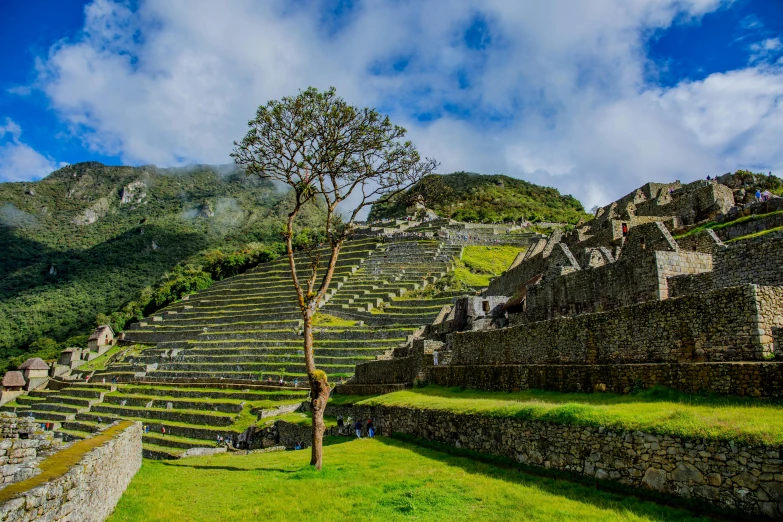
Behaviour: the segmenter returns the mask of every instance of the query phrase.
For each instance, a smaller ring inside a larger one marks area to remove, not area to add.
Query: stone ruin
[[[597,212],[595,219],[566,232],[555,230],[548,239],[538,240],[479,296],[463,297],[443,309],[434,322],[386,357],[358,365],[347,390],[414,382],[416,378],[442,385],[494,390],[546,389],[564,391],[611,391],[620,393],[660,385],[685,391],[768,397],[783,397],[783,361],[778,346],[783,319],[783,237],[775,233],[725,244],[719,235],[734,238],[731,227],[685,234],[696,223],[758,213],[753,227],[776,227],[778,215],[764,216],[781,205],[781,199],[735,204],[735,195],[740,189],[711,180],[682,185],[649,183]]]
[[[61,441],[54,438],[52,432],[44,432],[33,417],[18,417],[13,413],[3,411],[0,415],[0,470],[3,474],[0,478],[0,490],[10,484],[24,480],[41,472],[37,463],[61,448]]]

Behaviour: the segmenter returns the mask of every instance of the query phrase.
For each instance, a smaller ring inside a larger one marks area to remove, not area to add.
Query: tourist
[[[433,362],[434,366],[438,366],[439,362],[439,354],[437,350],[434,350],[433,353]]]
[[[372,419],[368,419],[367,424],[367,432],[369,437],[371,438],[373,437],[375,433],[374,426]]]
[[[166,431],[166,430],[165,426],[161,426],[161,432],[163,437],[165,437]]]
[[[298,387],[298,379],[295,379],[293,383],[294,385],[294,387]]]
[[[755,193],[755,198],[757,202],[760,201],[761,201],[761,192],[758,188]]]
[[[344,420],[342,415],[338,415],[337,417],[337,421],[338,433],[341,434],[343,433],[344,424]]]
[[[107,383],[106,382],[105,376],[104,378],[103,376],[102,383],[103,384]]]
[[[362,424],[361,420],[357,420],[354,426],[357,438],[361,438]]]
[[[218,446],[220,446],[221,439],[220,441],[220,436],[219,433],[216,437],[216,446],[220,447]]]

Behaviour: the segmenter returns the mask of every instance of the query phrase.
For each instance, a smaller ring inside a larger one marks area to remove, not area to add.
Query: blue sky
[[[0,181],[35,180],[66,163],[95,160],[110,164],[175,166],[191,163],[228,163],[232,142],[241,138],[256,106],[312,85],[323,88],[333,85],[352,103],[377,107],[406,128],[423,153],[442,161],[441,171],[465,170],[512,175],[574,194],[589,207],[619,197],[646,181],[690,180],[741,168],[783,172],[783,4],[777,0],[610,0],[531,2],[461,0],[337,1],[306,0],[258,2],[234,0],[230,10],[210,0],[124,1],[102,0],[2,0],[0,8],[0,78]]]

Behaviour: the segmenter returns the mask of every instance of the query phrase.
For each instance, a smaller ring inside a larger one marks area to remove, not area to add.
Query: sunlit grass
[[[371,398],[336,396],[330,402],[337,404],[383,405],[445,410],[457,413],[478,413],[490,416],[519,418],[564,424],[572,424],[630,430],[639,430],[666,435],[707,438],[742,442],[776,444],[783,443],[783,405],[779,402],[766,402],[755,398],[707,397],[680,393],[669,389],[654,389],[634,395],[564,393],[535,390],[520,392],[489,392],[430,386],[424,388],[402,391]]]
[[[684,511],[563,481],[534,476],[380,437],[360,440],[341,439],[342,443],[324,446],[324,471],[316,472],[309,465],[310,451],[293,451],[248,455],[223,455],[168,461],[145,461],[110,518],[109,522],[154,521],[202,522],[244,520],[383,520],[455,521],[476,520],[488,521],[523,520],[556,521],[684,521],[709,520]]]

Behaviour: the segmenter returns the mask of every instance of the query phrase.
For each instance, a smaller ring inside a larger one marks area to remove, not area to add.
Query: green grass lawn
[[[105,366],[109,358],[113,356],[118,352],[123,349],[127,349],[128,348],[120,345],[116,345],[103,354],[77,368],[82,371],[105,370]]]
[[[607,393],[585,394],[530,390],[522,392],[489,392],[432,386],[368,398],[335,395],[330,402],[337,404],[357,403],[371,405],[405,406],[423,409],[439,409],[460,413],[479,413],[491,416],[510,417],[556,423],[606,427],[616,429],[639,430],[666,435],[708,438],[741,442],[779,444],[783,443],[783,403],[764,401],[753,398],[725,397],[710,397],[684,394],[668,389],[652,389],[637,394],[623,395]]]
[[[310,451],[292,451],[247,455],[225,454],[172,461],[145,461],[108,520],[112,522],[161,521],[198,522],[249,520],[379,520],[460,521],[464,520],[615,521],[708,521],[689,512],[554,479],[542,478],[380,437],[360,440],[343,439],[324,448],[324,470],[316,473],[309,465]]]
[[[523,249],[517,246],[466,246],[463,250],[462,259],[458,261],[453,274],[454,279],[471,287],[480,288],[488,286],[490,280],[506,271],[515,258]]]

